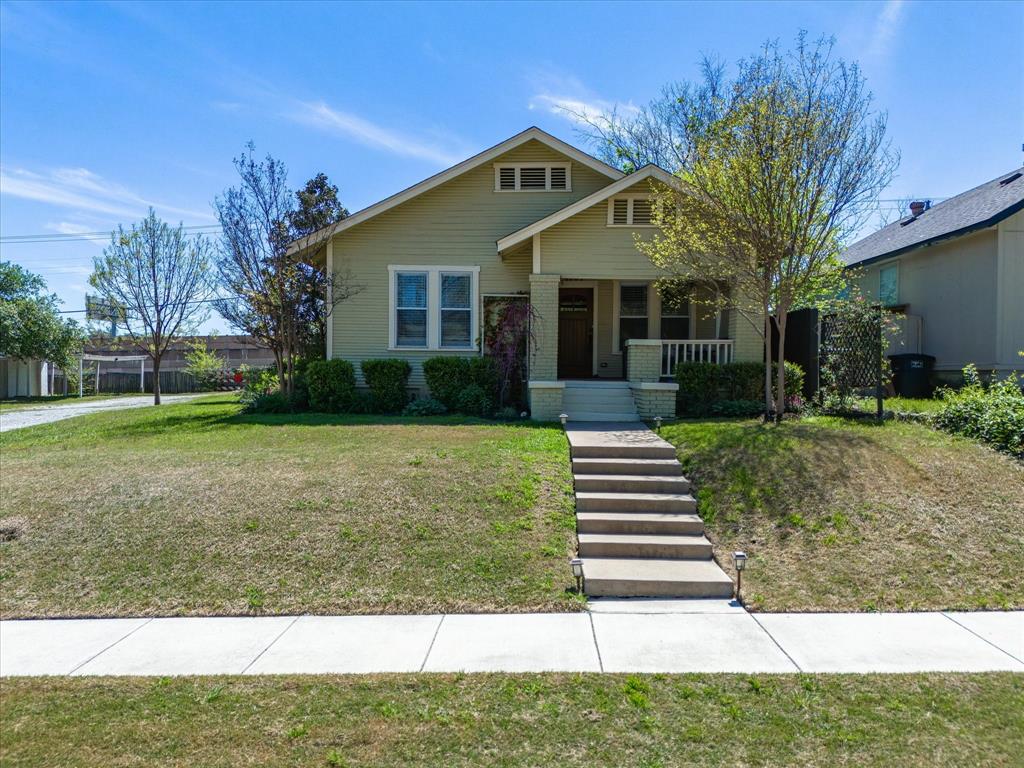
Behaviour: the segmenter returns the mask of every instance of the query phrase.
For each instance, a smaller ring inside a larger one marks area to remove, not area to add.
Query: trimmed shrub
[[[485,417],[489,415],[493,408],[493,398],[489,395],[477,384],[470,384],[460,394],[457,401],[455,410],[460,413],[473,416]]]
[[[679,415],[699,416],[711,414],[716,403],[756,402],[758,406],[754,413],[763,412],[764,388],[764,364],[755,362],[735,362],[720,365],[712,363],[680,363],[676,369],[676,380],[680,387],[676,397]],[[803,384],[804,372],[799,365],[786,361],[786,402],[795,402],[799,399]],[[777,364],[772,365],[773,385],[777,372]]]
[[[442,403],[450,412],[463,413],[471,415],[486,415],[493,411],[498,382],[496,369],[492,359],[484,357],[435,357],[424,360],[423,367],[425,377],[432,396]]]
[[[969,365],[964,370],[965,386],[958,390],[945,389],[940,392],[943,403],[941,410],[935,415],[934,424],[944,431],[984,441],[998,449],[1024,458],[1024,395],[1015,376],[993,383],[987,388],[983,387],[974,365]]]
[[[758,415],[764,412],[764,403],[760,401],[750,400],[721,400],[712,404],[711,409],[711,413],[716,416],[731,417],[749,417]]]
[[[278,391],[274,391],[256,396],[246,407],[247,412],[254,413],[276,414],[289,413],[293,412],[294,410],[292,401],[282,392]]]
[[[377,359],[375,360],[364,360],[361,364],[362,372],[372,398],[372,406],[375,412],[386,413],[396,413],[402,410],[408,401],[407,387],[412,368],[405,359]]]
[[[317,360],[310,363],[306,372],[306,379],[310,408],[315,411],[330,413],[340,413],[353,411],[357,404],[354,368],[350,362],[339,359]]]
[[[447,413],[447,408],[439,401],[433,398],[424,398],[410,401],[401,413],[406,416],[429,416],[442,415]]]

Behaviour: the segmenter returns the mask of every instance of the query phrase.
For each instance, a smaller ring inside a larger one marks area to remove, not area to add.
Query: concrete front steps
[[[703,522],[696,513],[696,504],[672,445],[658,437],[641,423],[570,423],[566,430],[571,447],[576,495],[579,554],[584,563],[584,590],[588,596],[727,598],[733,595],[732,581],[712,559],[712,546],[705,536]]]
[[[631,389],[626,381],[583,380],[581,381],[566,381],[563,392],[562,409],[571,422],[635,422],[639,419]]]

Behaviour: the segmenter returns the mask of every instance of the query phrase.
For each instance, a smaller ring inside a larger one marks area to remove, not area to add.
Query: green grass
[[[68,405],[112,399],[120,397],[138,396],[143,393],[101,393],[97,395],[89,395],[79,398],[77,394],[45,396],[21,397],[0,400],[0,413],[43,408],[50,405]]]
[[[937,412],[942,408],[944,401],[940,399],[928,398],[887,397],[883,401],[884,410],[893,411],[898,413],[933,414]],[[876,402],[874,398],[859,398],[856,403],[859,409],[868,413],[874,413],[876,408]]]
[[[362,417],[243,415],[233,396],[213,396],[184,404],[102,413],[1,434],[0,518],[19,518],[20,538],[0,543],[0,615],[5,617],[218,614],[574,610],[581,605],[567,590],[574,584],[567,563],[575,542],[568,450],[561,429],[444,418],[418,419]]]
[[[1024,749],[1024,676],[1007,673],[976,675],[941,674],[876,676],[600,675],[413,675],[346,677],[5,679],[0,763],[24,766],[375,766],[685,766],[819,766],[823,765],[978,766],[1019,766]]]
[[[699,507],[720,564],[732,573],[731,553],[740,548],[750,555],[743,582],[744,601],[754,609],[772,611],[841,611],[1024,608],[1024,579],[1019,578],[1024,551],[1024,465],[975,442],[941,433],[919,424],[892,421],[879,425],[817,416],[767,427],[756,421],[701,420],[680,422],[664,427],[661,434],[676,445],[687,475],[694,481]]]

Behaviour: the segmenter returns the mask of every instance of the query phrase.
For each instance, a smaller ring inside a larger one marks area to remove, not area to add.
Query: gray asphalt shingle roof
[[[907,216],[854,243],[844,252],[843,257],[847,265],[861,264],[898,254],[936,241],[950,238],[993,225],[1024,208],[1024,166],[999,176],[979,186],[934,205],[915,219]],[[1015,175],[1016,179],[1003,183]]]

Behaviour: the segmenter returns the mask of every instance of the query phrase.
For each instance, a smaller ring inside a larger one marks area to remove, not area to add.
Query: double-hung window
[[[396,349],[469,350],[476,348],[476,335],[479,267],[389,266],[391,288],[389,295],[390,327],[389,346]]]
[[[621,284],[619,300],[619,329],[620,349],[624,348],[627,340],[632,339],[646,339],[648,335],[648,284]]]
[[[690,306],[689,297],[677,291],[671,294],[663,293],[661,297],[661,339],[684,340],[689,338],[690,318]]]

